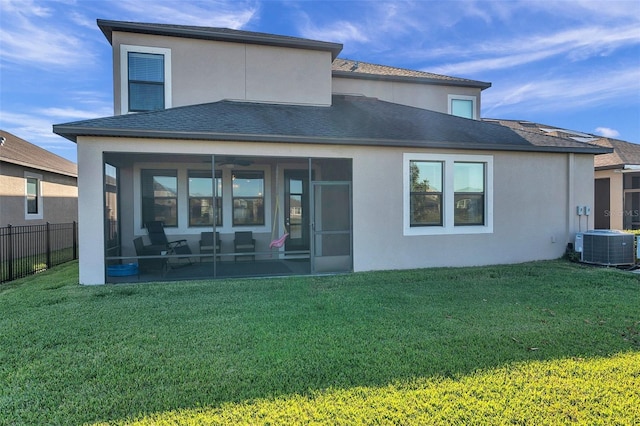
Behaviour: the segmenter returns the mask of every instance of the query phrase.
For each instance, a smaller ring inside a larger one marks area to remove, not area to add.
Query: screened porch
[[[107,283],[321,274],[352,271],[352,207],[351,183],[352,168],[350,159],[219,155],[180,155],[108,152],[104,154],[104,193],[105,277]]]

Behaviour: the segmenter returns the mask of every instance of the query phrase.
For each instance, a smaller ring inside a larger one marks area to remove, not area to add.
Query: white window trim
[[[468,100],[472,101],[472,112],[473,116],[472,119],[477,120],[477,96],[459,95],[454,95],[448,94],[448,114],[452,115],[452,100]]]
[[[178,226],[165,228],[165,234],[170,235],[181,235],[198,234],[202,231],[202,227],[189,227],[188,222],[188,170],[212,170],[208,168],[203,168],[201,163],[161,163],[152,162],[148,163],[138,163],[134,164],[133,188],[134,204],[133,202],[134,224],[134,236],[142,236],[147,235],[147,231],[143,228],[142,219],[141,169],[169,169],[177,171],[178,185]],[[270,232],[272,219],[271,190],[271,174],[268,166],[253,165],[253,166],[233,168],[234,170],[263,171],[265,180],[265,193],[264,198],[265,220],[264,225],[246,226],[232,226],[232,169],[223,169],[223,225],[216,228],[222,233],[230,233],[236,231],[251,231],[259,233]]]
[[[141,53],[160,54],[164,55],[164,93],[165,109],[172,107],[171,72],[171,49],[167,48],[127,45],[120,45],[120,78],[121,100],[121,114],[126,114],[131,113],[129,110],[128,57],[129,52]]]
[[[43,205],[42,182],[42,175],[30,172],[24,171],[25,185],[25,197],[24,202],[25,220],[39,220],[43,219]],[[38,213],[34,214],[28,213],[28,202],[27,198],[28,194],[28,186],[27,179],[32,178],[37,179],[37,201]]]
[[[423,153],[403,153],[403,235],[408,236],[431,235],[480,234],[493,233],[493,156],[487,155],[427,154]],[[410,161],[431,161],[443,163],[443,186],[442,190],[443,226],[410,226]],[[454,162],[468,162],[485,163],[486,167],[485,176],[485,225],[454,226]]]

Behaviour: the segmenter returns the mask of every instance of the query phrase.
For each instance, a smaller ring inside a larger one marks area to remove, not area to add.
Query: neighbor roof
[[[521,120],[493,119],[488,118],[483,120],[511,128],[525,130],[556,137],[568,139],[612,149],[610,153],[597,156],[594,163],[596,170],[622,168],[626,165],[640,165],[640,145],[616,139],[608,138],[588,133],[565,129],[533,122]]]
[[[113,31],[158,35],[220,41],[286,47],[326,51],[330,51],[334,60],[343,48],[342,44],[285,36],[215,27],[209,27],[135,22],[115,21],[98,19],[97,24],[111,44]]]
[[[596,170],[624,168],[626,166],[640,166],[640,145],[620,140],[602,137],[590,143],[597,145],[613,149],[612,153],[596,156],[594,164]]]
[[[3,141],[0,147],[0,162],[5,162],[40,170],[73,177],[77,177],[77,165],[72,162],[35,145],[8,132],[0,130],[0,137]]]
[[[368,79],[421,82],[439,85],[450,85],[472,87],[483,89],[491,87],[491,83],[436,74],[428,72],[375,64],[347,59],[339,58],[334,60],[332,65],[333,75],[338,77]]]
[[[574,141],[519,131],[479,121],[359,96],[334,95],[332,105],[327,107],[273,104],[227,101],[180,107],[153,112],[123,115],[55,125],[54,132],[75,142],[79,136],[111,136],[225,141],[249,141],[283,143],[303,143],[464,149],[596,153],[610,152],[610,149],[582,144]]]

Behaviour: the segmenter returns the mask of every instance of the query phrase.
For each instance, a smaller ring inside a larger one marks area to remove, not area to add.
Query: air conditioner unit
[[[635,264],[634,235],[620,231],[608,230],[593,230],[582,233],[576,234],[576,239],[575,250],[581,253],[581,262],[610,266],[629,265]]]

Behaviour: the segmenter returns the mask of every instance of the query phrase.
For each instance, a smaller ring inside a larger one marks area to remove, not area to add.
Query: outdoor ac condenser
[[[582,233],[576,234],[576,239],[575,250],[581,253],[581,262],[610,266],[630,265],[635,264],[634,235],[620,231],[606,230],[593,230]]]

